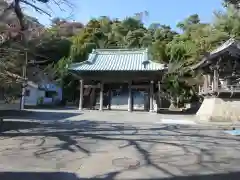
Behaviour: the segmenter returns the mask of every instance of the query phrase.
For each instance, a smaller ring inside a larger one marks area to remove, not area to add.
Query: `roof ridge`
[[[231,38],[229,39],[220,45],[212,51],[211,50],[210,55],[212,55],[221,51],[222,51],[227,48],[235,44],[239,44],[239,41],[234,38]]]
[[[141,51],[144,52],[148,52],[148,49],[144,48],[137,48],[139,49],[135,48],[137,49],[133,48],[135,49],[93,49],[92,53],[99,52],[97,53],[102,52],[127,52],[125,51],[130,52],[137,52]]]
[[[132,51],[137,50],[145,50],[148,48],[122,48],[112,49],[108,48],[110,49],[106,48],[102,48],[104,49],[100,48],[98,49],[93,49],[97,51],[98,50],[104,50],[108,51],[113,50],[113,51],[120,50],[120,51],[123,50],[127,50],[131,51],[134,50]]]

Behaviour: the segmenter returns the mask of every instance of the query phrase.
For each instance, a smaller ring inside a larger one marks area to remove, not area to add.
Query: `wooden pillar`
[[[210,89],[211,85],[211,75],[209,75],[207,76],[208,82],[207,80],[208,84],[208,88]]]
[[[108,94],[108,110],[111,110],[111,106],[112,92],[110,88],[109,87]]]
[[[213,79],[214,91],[217,91],[218,89],[219,84],[218,83],[219,79],[218,70],[214,69],[214,78]]]
[[[133,112],[134,110],[134,93],[132,91],[132,95],[131,98],[132,96],[131,104],[132,108],[131,106]]]
[[[104,88],[104,85],[102,81],[100,84],[100,95],[99,102],[100,100],[99,104],[100,102],[99,111],[103,111],[103,97],[104,99],[103,95],[104,96],[103,92]]]
[[[211,74],[211,90],[214,90],[214,78]]]
[[[133,108],[132,101],[132,82],[129,82],[128,87],[129,92],[128,95],[128,111],[131,112],[132,112]]]
[[[202,89],[200,84],[198,87],[198,92],[201,93]]]
[[[155,82],[151,81],[150,84],[150,89],[149,87],[150,91],[149,97],[150,103],[150,107],[149,112],[153,112],[154,110],[154,109],[153,105],[154,107],[153,102],[153,92],[154,94],[153,87],[153,83]]]
[[[78,81],[80,82],[80,88],[79,101],[79,110],[83,110],[83,101],[84,87],[84,81],[82,80]]]
[[[204,80],[203,91],[204,93],[208,92],[208,75],[204,75]]]
[[[162,82],[158,81],[158,93],[159,103],[159,107],[157,108],[162,108],[162,104],[161,91],[161,83]]]

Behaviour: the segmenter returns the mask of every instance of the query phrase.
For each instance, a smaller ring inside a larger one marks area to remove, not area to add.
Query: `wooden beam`
[[[100,88],[100,87],[99,83],[98,85],[84,85],[84,88]]]
[[[131,87],[134,89],[149,89],[149,85],[132,85]]]

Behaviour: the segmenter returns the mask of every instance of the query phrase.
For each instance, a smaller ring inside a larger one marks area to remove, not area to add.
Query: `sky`
[[[100,16],[107,16],[113,18],[117,18],[122,19],[128,16],[132,16],[136,13],[146,11],[150,14],[143,20],[147,26],[152,23],[157,23],[169,25],[174,29],[176,28],[176,24],[184,19],[190,15],[197,13],[200,17],[203,22],[211,22],[213,19],[213,12],[217,10],[222,10],[221,0],[69,0],[73,5],[71,8],[66,6],[62,6],[62,8],[67,10],[65,11],[60,10],[60,8],[53,4],[49,5],[48,7],[41,5],[42,8],[51,13],[51,17],[37,13],[35,10],[28,8],[24,10],[30,15],[38,18],[41,23],[45,25],[49,25],[52,18],[55,17],[67,18],[68,20],[72,20],[79,21],[85,24],[89,20],[92,18],[96,18]]]

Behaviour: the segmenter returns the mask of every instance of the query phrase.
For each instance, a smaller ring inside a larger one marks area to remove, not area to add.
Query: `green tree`
[[[227,6],[233,5],[234,7],[239,8],[240,6],[240,0],[224,0],[224,5]]]
[[[163,25],[159,24],[152,24],[151,26],[150,24],[149,30],[152,36],[152,43],[150,47],[150,51],[152,55],[153,60],[163,63],[168,63],[169,61],[169,57],[166,51],[167,46],[168,42],[169,44],[177,34],[177,33],[170,28],[170,26]]]
[[[227,34],[228,37],[239,37],[240,35],[240,15],[239,10],[231,6],[227,6],[229,7],[226,7],[226,11],[221,11],[215,12],[215,18],[213,24],[214,28],[223,33]]]
[[[183,31],[190,30],[189,28],[193,25],[199,24],[200,23],[200,19],[198,15],[199,14],[194,14],[190,16],[183,21],[178,23],[177,26],[179,28],[183,30]]]

